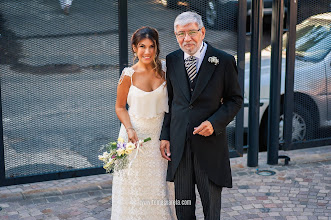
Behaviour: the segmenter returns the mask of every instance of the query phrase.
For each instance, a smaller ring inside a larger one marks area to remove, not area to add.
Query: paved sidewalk
[[[272,176],[261,176],[256,174],[256,168],[248,168],[246,154],[244,157],[231,159],[234,187],[230,189],[224,189],[222,199],[222,219],[229,219],[233,220],[248,219],[331,219],[331,146],[322,147],[284,152],[280,152],[280,155],[287,155],[291,157],[290,165],[284,166],[284,161],[280,160],[279,165],[273,166],[266,165],[266,153],[260,153],[259,165],[258,170],[267,169],[277,172]],[[99,175],[19,185],[0,187],[0,219],[23,219],[27,220],[44,219],[75,219],[79,220],[86,219],[110,219],[111,211],[111,190],[112,176],[107,174]],[[203,215],[200,200],[197,201],[197,219],[203,219]]]

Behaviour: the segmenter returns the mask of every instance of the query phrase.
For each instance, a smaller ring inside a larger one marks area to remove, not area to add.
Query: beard
[[[199,49],[199,45],[195,42],[183,42],[182,46],[181,44],[180,47],[185,53],[186,53],[190,55],[194,55],[198,50]],[[184,46],[189,45],[191,46],[188,48]]]

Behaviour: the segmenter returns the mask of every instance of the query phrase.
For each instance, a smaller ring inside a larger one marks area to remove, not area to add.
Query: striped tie
[[[194,79],[197,75],[197,66],[196,68],[197,61],[196,57],[192,56],[191,56],[185,59],[185,65],[187,72],[189,78],[191,83],[192,83]]]

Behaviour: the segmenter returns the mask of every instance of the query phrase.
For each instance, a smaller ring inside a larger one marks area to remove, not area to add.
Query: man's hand
[[[169,161],[171,161],[170,156],[171,156],[170,149],[170,142],[167,140],[161,140],[160,147],[160,149],[162,157]]]
[[[212,133],[213,135],[214,130],[212,125],[209,121],[205,121],[203,122],[199,125],[200,126],[194,128],[193,134],[195,135],[196,134],[200,134],[198,135],[204,136],[206,137],[211,135]]]

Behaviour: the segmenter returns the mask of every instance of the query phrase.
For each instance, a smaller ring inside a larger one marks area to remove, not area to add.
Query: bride
[[[162,158],[159,151],[160,142],[159,139],[164,116],[164,112],[168,112],[168,99],[165,78],[165,64],[160,61],[159,56],[160,51],[158,33],[154,28],[146,27],[142,27],[133,34],[131,40],[131,44],[134,55],[134,59],[139,61],[131,67],[124,68],[117,89],[117,97],[115,109],[118,117],[122,124],[118,135],[126,141],[130,141],[134,143],[141,139],[150,137],[151,141],[144,143],[137,155],[133,160],[135,152],[129,155],[129,158],[132,162],[130,167],[120,172],[115,172],[113,176],[112,197],[112,203],[111,220],[144,220],[148,219],[153,220],[163,220],[176,219],[174,205],[174,188],[173,183],[166,182],[167,161]],[[129,111],[126,110],[126,104],[129,104]]]

